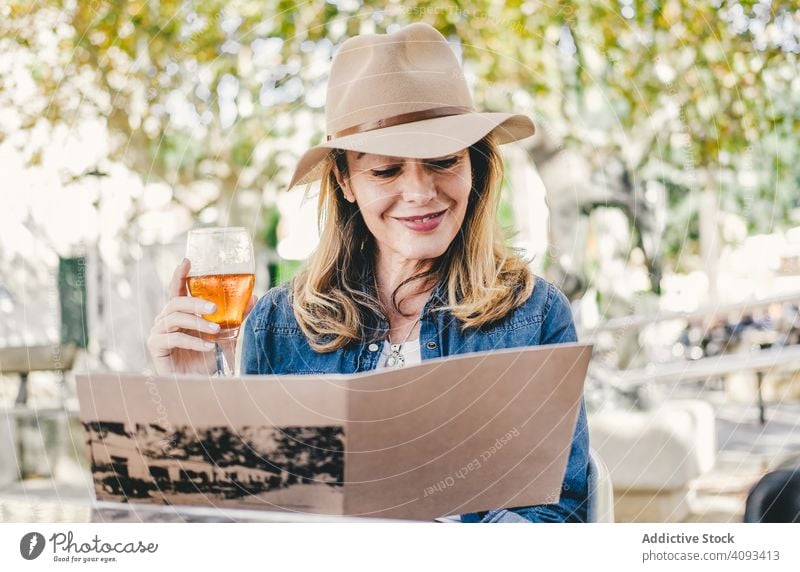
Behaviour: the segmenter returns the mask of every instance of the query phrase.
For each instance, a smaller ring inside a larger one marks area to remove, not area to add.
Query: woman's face
[[[465,149],[450,155],[428,159],[410,159],[346,151],[349,179],[345,181],[337,175],[346,199],[357,204],[367,226],[375,238],[382,255],[393,254],[411,260],[435,259],[443,254],[461,229],[465,215],[472,183],[469,149]]]

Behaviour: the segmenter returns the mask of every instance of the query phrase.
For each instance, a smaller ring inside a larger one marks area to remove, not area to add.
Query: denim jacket
[[[318,353],[312,349],[294,317],[291,305],[289,283],[269,290],[260,300],[245,322],[241,363],[241,374],[306,374],[363,372],[375,369],[380,355],[381,342],[388,332],[388,323],[382,317],[376,317],[369,338],[329,353]],[[460,322],[447,311],[432,311],[436,307],[447,303],[445,284],[439,283],[432,292],[423,310],[420,328],[420,346],[422,360],[457,354],[505,348],[574,342],[577,338],[569,304],[564,294],[546,280],[537,277],[533,293],[525,303],[501,319],[486,326],[461,331]],[[580,522],[586,520],[587,498],[587,470],[589,443],[585,406],[582,399],[559,503],[553,504],[492,510],[488,512],[461,514],[461,522]]]

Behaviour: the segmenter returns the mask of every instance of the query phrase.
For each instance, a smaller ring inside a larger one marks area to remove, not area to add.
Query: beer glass
[[[224,373],[224,358],[219,342],[236,338],[254,287],[254,262],[253,249],[248,231],[242,227],[215,227],[190,230],[188,234],[186,250],[186,256],[192,264],[187,279],[187,288],[191,296],[205,299],[214,303],[216,307],[215,312],[202,316],[206,319],[219,325],[220,329],[217,334],[200,333],[204,339],[215,342],[218,374]]]

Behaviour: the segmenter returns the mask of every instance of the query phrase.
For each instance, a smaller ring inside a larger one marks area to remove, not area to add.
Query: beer
[[[236,336],[242,321],[244,312],[250,300],[254,285],[254,274],[212,274],[200,276],[188,276],[187,281],[187,286],[191,296],[201,298],[213,302],[216,306],[216,311],[211,314],[203,315],[205,319],[220,325],[221,329],[219,334],[210,337],[214,339],[224,339]]]

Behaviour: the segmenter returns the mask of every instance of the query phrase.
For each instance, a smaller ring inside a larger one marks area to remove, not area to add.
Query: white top
[[[419,338],[413,340],[409,340],[402,344],[401,353],[405,359],[405,366],[417,365],[421,363],[421,351]],[[387,360],[391,354],[391,344],[386,340],[384,340],[376,370],[377,369],[385,368]]]

